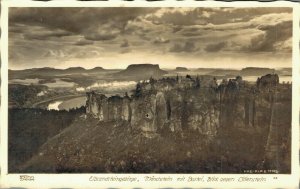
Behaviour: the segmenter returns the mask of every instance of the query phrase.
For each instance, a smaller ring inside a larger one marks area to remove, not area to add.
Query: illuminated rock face
[[[216,135],[219,128],[227,128],[231,129],[240,127],[253,128],[264,125],[269,125],[271,117],[271,103],[273,102],[269,96],[273,91],[259,93],[256,85],[246,85],[241,78],[230,80],[220,85],[210,87],[209,85],[200,87],[197,80],[189,77],[184,79],[176,79],[166,78],[158,80],[150,79],[148,82],[138,83],[137,88],[134,94],[130,96],[126,95],[124,97],[118,96],[106,97],[105,95],[94,92],[87,93],[86,111],[88,115],[92,116],[102,121],[127,121],[131,128],[147,132],[154,132],[158,133],[165,132],[178,132],[193,131],[208,136],[212,137]],[[262,77],[262,81],[265,83],[269,82],[274,83],[272,79],[268,82],[268,75],[267,78]],[[259,87],[268,87],[272,85],[265,84]]]
[[[216,106],[212,104],[211,97],[201,93],[201,89],[193,90],[188,90],[182,89],[182,84],[177,88],[171,85],[167,83],[159,83],[155,86],[151,86],[150,82],[146,87],[144,83],[139,95],[128,97],[127,95],[123,97],[118,96],[106,97],[105,95],[94,92],[87,93],[86,110],[87,114],[100,120],[101,121],[127,121],[133,129],[137,129],[146,132],[155,132],[159,133],[163,131],[172,132],[180,132],[186,130],[193,130],[206,135],[214,136],[219,125],[219,111]]]

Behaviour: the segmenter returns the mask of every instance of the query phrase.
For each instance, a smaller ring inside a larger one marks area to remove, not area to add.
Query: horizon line
[[[105,68],[101,66],[96,66],[92,68],[88,68],[81,66],[73,66],[65,68],[49,67],[50,66],[38,67],[33,67],[21,69],[16,69],[8,68],[8,70],[15,71],[19,71],[33,69],[41,69],[46,68],[51,69],[62,70],[66,70],[72,68],[82,68],[86,70],[91,70],[97,68],[101,68],[104,70],[123,70],[128,68],[128,66],[133,65],[159,65],[159,68],[162,69],[170,69],[183,68],[192,69],[190,70],[199,69],[221,69],[236,70],[240,70],[246,68],[263,68],[274,69],[293,68],[292,66],[274,67],[269,67],[263,66],[265,67],[255,66],[249,66],[237,68],[238,67],[231,67],[233,68],[227,67],[188,67],[184,66],[166,67],[160,67],[160,65],[158,64],[144,63],[140,63],[142,64],[131,64],[129,65],[125,68]]]

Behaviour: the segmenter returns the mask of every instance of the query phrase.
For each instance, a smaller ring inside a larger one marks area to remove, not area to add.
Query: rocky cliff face
[[[208,92],[197,89],[184,90],[161,82],[154,85],[149,83],[143,83],[142,90],[139,96],[123,97],[118,96],[106,97],[105,95],[93,92],[87,93],[87,99],[86,110],[87,114],[99,119],[101,121],[108,121],[112,120],[119,121],[126,121],[135,129],[140,129],[146,132],[156,132],[158,133],[163,131],[176,132],[180,132],[184,130],[194,130],[207,135],[215,135],[217,127],[219,127],[219,116],[220,112],[216,104],[210,100],[211,97],[203,93]],[[149,88],[149,90],[144,90],[145,88]]]
[[[105,95],[93,92],[87,93],[87,113],[101,121],[127,121],[133,129],[139,129],[145,132],[151,132],[160,133],[166,131],[171,132],[194,131],[213,138],[217,133],[219,128],[234,128],[243,127],[247,128],[264,127],[270,124],[272,113],[271,109],[273,101],[270,96],[273,92],[266,90],[260,92],[255,86],[248,85],[238,77],[234,80],[217,85],[201,86],[197,84],[198,78],[194,79],[190,77],[186,78],[166,78],[158,80],[150,79],[148,82],[138,83],[135,93],[131,97],[127,96],[122,97],[118,96],[106,97]]]

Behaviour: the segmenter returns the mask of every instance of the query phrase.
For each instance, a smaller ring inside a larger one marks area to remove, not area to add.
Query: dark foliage
[[[42,91],[47,89],[47,86],[41,85],[26,85],[14,84],[10,84],[8,90],[9,98],[9,102],[13,103],[15,107],[23,107],[26,103],[31,101],[35,99],[36,98],[38,93]]]
[[[17,167],[33,156],[39,149],[39,147],[43,144],[49,139],[60,132],[71,124],[76,117],[78,117],[85,112],[85,108],[81,106],[81,108],[73,110],[67,111],[56,111],[54,110],[50,111],[39,109],[9,109],[8,126],[8,148],[9,162],[8,166],[9,168],[9,172],[16,171]]]

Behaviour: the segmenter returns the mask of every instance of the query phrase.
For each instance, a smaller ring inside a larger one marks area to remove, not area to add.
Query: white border
[[[150,188],[162,188],[171,187],[176,188],[193,187],[240,188],[298,188],[299,176],[299,103],[299,81],[300,64],[299,55],[299,43],[300,39],[299,20],[300,8],[297,3],[287,2],[270,2],[266,3],[254,2],[216,2],[176,1],[148,2],[144,1],[122,2],[117,1],[101,2],[98,1],[94,2],[88,1],[84,2],[80,1],[76,2],[61,1],[39,2],[40,1],[29,2],[25,0],[14,0],[6,1],[2,1],[1,22],[2,33],[1,48],[1,57],[2,63],[1,74],[2,78],[1,93],[1,152],[1,173],[0,188],[14,187],[37,188],[59,188],[63,187],[74,188],[131,188],[135,187]],[[266,174],[266,175],[255,174],[251,175],[235,174],[27,174],[35,177],[35,181],[19,181],[20,174],[7,174],[7,130],[8,82],[8,7],[120,7],[118,6],[133,7],[227,7],[293,7],[293,55],[292,59],[293,65],[293,82],[292,123],[292,174],[288,175],[275,175]],[[260,183],[252,182],[229,183],[223,182],[214,183],[204,182],[203,183],[197,182],[192,183],[182,182],[144,182],[144,176],[171,176],[175,179],[181,176],[201,176],[233,177],[237,179],[242,176],[253,177],[263,177],[267,179],[267,182]],[[89,181],[89,176],[101,176],[99,175],[112,176],[127,176],[138,177],[140,182],[133,184],[129,182],[93,182]],[[276,176],[277,180],[272,178]]]

